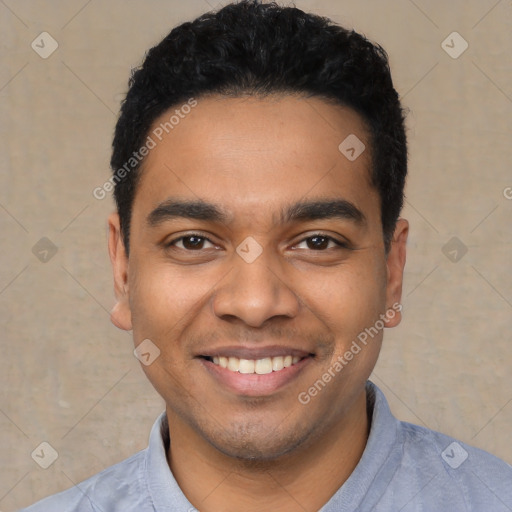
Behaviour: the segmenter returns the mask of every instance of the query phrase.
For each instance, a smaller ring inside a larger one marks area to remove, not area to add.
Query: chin
[[[231,434],[224,433],[223,437],[208,438],[208,441],[218,450],[225,455],[238,460],[241,464],[250,466],[254,468],[260,465],[265,466],[270,463],[274,462],[292,452],[305,443],[310,436],[308,433],[300,433],[294,428],[287,437],[283,432],[267,428],[263,431],[255,432],[253,428],[249,433],[246,426],[238,426],[238,431]]]

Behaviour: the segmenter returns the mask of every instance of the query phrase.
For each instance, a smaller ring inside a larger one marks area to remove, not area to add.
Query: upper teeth
[[[213,363],[229,370],[245,374],[250,374],[255,373],[260,375],[282,370],[283,368],[288,367],[299,362],[301,357],[288,355],[284,356],[270,357],[256,360],[244,359],[240,359],[236,357],[229,357],[217,356],[213,357]]]

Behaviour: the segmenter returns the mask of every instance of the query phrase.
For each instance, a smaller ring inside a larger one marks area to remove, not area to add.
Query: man
[[[177,27],[148,54],[142,67],[134,73],[114,135],[112,164],[117,212],[109,218],[109,243],[117,303],[111,314],[114,325],[133,332],[135,351],[148,378],[166,402],[166,411],[153,426],[148,448],[71,489],[26,509],[30,511],[221,511],[494,511],[512,510],[512,468],[491,455],[424,428],[399,422],[392,416],[381,390],[368,381],[381,347],[384,328],[398,325],[408,223],[399,217],[408,162],[403,111],[393,86],[385,52],[358,34],[300,10],[244,0]]]

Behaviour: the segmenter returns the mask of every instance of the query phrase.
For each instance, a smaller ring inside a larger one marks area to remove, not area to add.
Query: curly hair
[[[143,144],[154,121],[170,108],[190,99],[213,94],[232,96],[252,95],[265,96],[274,93],[289,93],[321,98],[353,109],[362,117],[369,130],[372,160],[370,174],[372,184],[379,193],[383,236],[387,249],[402,207],[407,165],[407,147],[404,121],[405,115],[392,82],[387,55],[384,49],[357,32],[343,28],[326,18],[304,12],[294,7],[281,7],[274,2],[262,4],[259,0],[244,0],[228,5],[216,12],[210,12],[176,27],[157,45],[149,50],[141,67],[133,71],[115,130],[111,166],[115,174]],[[142,161],[134,163],[133,172],[125,172],[122,180],[116,180],[114,193],[125,247],[128,252],[131,211]]]

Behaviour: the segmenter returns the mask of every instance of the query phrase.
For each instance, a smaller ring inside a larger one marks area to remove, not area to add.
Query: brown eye
[[[309,249],[318,250],[320,250],[327,249],[329,244],[330,239],[328,237],[322,236],[312,236],[314,237],[309,237],[306,242],[308,246]]]
[[[176,239],[167,244],[167,247],[175,247],[189,251],[197,251],[205,248],[205,244],[210,244],[211,248],[215,246],[209,239],[204,236],[193,234],[191,235],[183,236]]]
[[[346,248],[346,244],[343,243],[329,236],[320,234],[316,234],[302,240],[296,247],[300,249],[307,249],[315,251],[323,251],[328,249],[337,248]],[[304,247],[299,247],[302,245]]]
[[[191,249],[191,250],[203,248],[204,242],[205,241],[204,237],[193,236],[189,236],[187,237],[183,237],[182,239],[182,243],[185,249]]]

